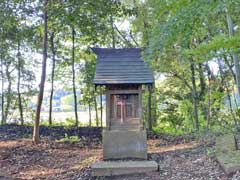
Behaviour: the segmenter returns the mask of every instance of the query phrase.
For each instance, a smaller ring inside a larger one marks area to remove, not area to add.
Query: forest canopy
[[[1,124],[11,123],[35,125],[35,137],[38,133],[38,125],[46,123],[50,125],[69,124],[75,126],[104,126],[104,88],[96,88],[93,84],[96,62],[96,55],[91,51],[91,47],[126,48],[135,47],[142,48],[142,55],[145,61],[153,71],[155,79],[155,84],[150,98],[145,86],[143,101],[144,112],[143,113],[144,121],[148,129],[162,133],[181,134],[196,132],[238,130],[240,119],[239,103],[240,99],[240,68],[239,64],[240,32],[239,28],[240,22],[240,0],[121,0],[63,0],[42,0],[1,0],[0,5],[0,25],[1,99]],[[72,112],[72,116],[61,122],[52,116],[55,111]],[[79,111],[86,111],[87,116],[83,115]],[[148,109],[151,102],[150,112]]]

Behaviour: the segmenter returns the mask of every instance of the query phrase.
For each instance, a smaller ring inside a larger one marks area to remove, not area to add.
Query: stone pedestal
[[[147,142],[146,131],[144,130],[103,130],[103,158],[104,160],[113,159],[123,159],[127,158],[138,159],[147,159]]]

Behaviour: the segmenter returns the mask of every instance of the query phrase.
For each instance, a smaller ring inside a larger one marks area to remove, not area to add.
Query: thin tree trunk
[[[194,109],[194,113],[195,127],[198,132],[199,130],[199,126],[198,111],[197,92],[196,86],[195,73],[195,67],[193,62],[191,62],[190,69],[191,69],[191,73],[192,87],[192,93],[193,103]]]
[[[236,77],[237,87],[238,93],[240,96],[240,71],[239,58],[237,53],[233,53],[233,58],[235,67]],[[234,36],[234,26],[232,20],[232,19],[229,13],[227,11],[227,21],[229,33],[229,36],[232,37]]]
[[[236,126],[237,122],[237,120],[232,107],[232,102],[228,87],[227,87],[226,91],[227,89],[227,95],[229,102],[229,108],[232,116]]]
[[[238,107],[238,104],[237,99],[235,93],[233,93],[233,97],[234,101],[236,107]],[[235,86],[233,84],[232,88],[232,92],[235,92]]]
[[[130,34],[129,34],[134,43],[135,43],[136,47],[141,47],[138,43],[133,36],[132,31],[130,31]]]
[[[4,125],[6,122],[8,117],[10,105],[11,103],[11,90],[12,84],[10,75],[9,68],[10,64],[9,63],[6,67],[6,75],[8,82],[7,92],[6,99],[6,106],[4,114]]]
[[[235,123],[235,125],[237,121],[236,120],[235,114],[234,114],[232,106],[232,102],[231,97],[229,91],[229,89],[226,82],[225,81],[223,75],[223,71],[221,63],[219,59],[218,59],[217,63],[218,62],[219,69],[221,80],[222,86],[226,88],[228,101],[229,101],[229,108],[232,116]]]
[[[224,60],[230,71],[234,79],[234,82],[237,83],[236,76],[232,67],[227,58],[225,54],[223,56]],[[231,58],[233,59],[232,55]]]
[[[3,65],[3,52],[1,52],[1,83],[2,87],[1,91],[2,89],[1,104],[1,112],[2,110],[1,117],[1,124],[3,125],[5,121],[4,112],[4,80]]]
[[[88,104],[89,112],[89,125],[91,128],[92,124],[91,113],[91,105],[89,100]]]
[[[130,47],[134,47],[132,44],[126,37],[117,27],[115,24],[114,26],[116,30],[119,34],[126,44],[126,45]]]
[[[112,47],[115,48],[115,38],[114,27],[114,23],[112,14],[112,12],[110,16],[110,20],[112,31]]]
[[[211,111],[211,72],[209,67],[208,64],[206,65],[207,69],[208,84],[207,99],[207,103],[208,101],[207,108],[207,131],[210,127]]]
[[[77,105],[77,96],[76,92],[75,79],[75,31],[73,26],[72,28],[72,83],[73,87],[74,103],[75,119],[75,126],[78,126],[78,122],[79,124],[78,120]]]
[[[51,127],[52,123],[52,102],[54,90],[54,83],[55,67],[56,62],[55,55],[54,39],[54,32],[51,33],[50,41],[51,45],[52,57],[52,66],[51,81],[51,91],[50,95],[49,110],[49,124]]]
[[[204,74],[203,65],[202,63],[198,63],[198,71],[200,83],[200,90],[199,94],[198,98],[199,96],[199,101],[203,101],[204,99],[204,97],[206,93],[206,84]],[[208,105],[207,108],[204,104],[200,104],[200,107],[203,113],[204,117],[204,118],[208,120],[209,116],[208,118]],[[207,94],[208,92],[209,88],[208,90],[207,88]]]
[[[148,86],[148,90],[149,94],[148,95],[148,127],[151,132],[152,128],[152,116],[151,107],[151,103],[152,99],[151,101],[152,91],[152,87]]]
[[[39,143],[40,139],[39,134],[39,130],[40,118],[41,108],[43,97],[44,92],[44,88],[46,76],[46,72],[47,54],[47,44],[48,36],[47,31],[48,33],[47,24],[47,19],[48,17],[47,12],[48,0],[44,0],[44,30],[43,47],[43,55],[42,70],[40,86],[40,89],[38,97],[36,113],[34,128],[33,133],[33,142],[35,143]]]
[[[100,117],[101,119],[100,118],[101,122],[101,127],[103,127],[103,110],[102,97],[102,93],[101,91],[100,98],[100,107],[101,105],[100,110]]]
[[[94,99],[95,115],[96,115],[96,126],[99,127],[99,120],[98,113],[97,100],[96,101],[97,96],[95,96]]]
[[[202,65],[200,62],[198,65],[199,72],[200,86],[200,92],[199,96],[202,100],[204,95],[206,87],[206,86],[205,82],[204,77],[202,66]]]
[[[22,101],[20,89],[21,81],[21,61],[20,57],[21,59],[20,54],[20,42],[18,42],[18,50],[17,54],[18,58],[18,80],[17,85],[18,101],[19,110],[20,116],[20,120],[22,126],[24,123],[23,114]]]

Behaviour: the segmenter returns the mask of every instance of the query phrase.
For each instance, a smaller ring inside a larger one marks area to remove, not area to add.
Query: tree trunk
[[[88,104],[89,110],[89,125],[91,128],[92,124],[91,113],[91,104],[89,100]]]
[[[152,120],[153,122],[153,126],[154,128],[157,124],[157,102],[156,95],[153,91],[152,98],[153,96],[153,104],[152,102],[153,106],[152,110],[153,108],[153,113],[152,118],[153,116]]]
[[[110,16],[110,20],[112,31],[112,47],[115,48],[115,38],[114,27],[114,23],[112,14],[112,12]]]
[[[148,86],[148,93],[149,91],[148,98],[148,127],[151,132],[152,129],[152,118],[151,103],[152,89],[152,87],[150,86]]]
[[[17,85],[18,101],[19,110],[20,116],[20,120],[22,126],[24,123],[23,114],[22,101],[20,89],[21,81],[21,68],[22,64],[21,66],[20,47],[20,42],[18,42],[18,50],[17,54],[18,60],[18,80]]]
[[[221,63],[219,59],[218,59],[217,63],[218,62],[219,69],[221,80],[222,86],[226,88],[228,101],[229,101],[229,108],[232,116],[235,123],[235,126],[237,121],[232,107],[232,104],[231,95],[230,95],[228,86],[223,77],[223,71]]]
[[[78,126],[78,122],[79,124],[78,120],[77,105],[77,96],[76,92],[75,79],[75,31],[73,26],[72,28],[72,83],[73,87],[74,103],[75,119],[75,126]]]
[[[47,45],[48,37],[47,20],[47,12],[48,0],[44,0],[44,30],[43,47],[43,55],[42,70],[40,86],[40,89],[38,97],[36,113],[34,128],[33,133],[33,142],[35,143],[39,143],[40,140],[39,135],[39,131],[40,117],[42,101],[43,100],[44,88],[46,76],[46,72],[47,54]]]
[[[101,119],[100,118],[101,122],[101,127],[103,127],[103,110],[102,97],[102,93],[101,91],[100,98],[100,107],[101,105],[100,110],[100,117]]]
[[[1,113],[2,111],[1,116],[1,124],[3,125],[5,121],[4,112],[4,80],[3,65],[3,54],[2,53],[4,52],[1,52],[1,83],[2,87],[1,91],[2,89],[1,104]]]
[[[94,99],[95,115],[96,115],[96,126],[99,127],[99,121],[98,112],[97,99],[96,101],[97,96],[95,96]]]
[[[199,101],[204,101],[204,97],[206,93],[206,84],[204,74],[203,65],[202,63],[198,63],[198,71],[200,83],[200,91],[198,97],[199,97]],[[205,119],[208,119],[208,106],[206,107],[204,103],[200,103],[202,104],[199,104],[202,111]],[[208,90],[207,88],[207,92],[208,94]],[[208,87],[209,89],[209,86]]]
[[[200,99],[203,99],[206,87],[206,86],[204,78],[203,70],[202,65],[200,62],[198,65],[199,72],[200,86],[200,94],[199,95]]]
[[[126,46],[130,47],[134,47],[132,43],[127,39],[126,35],[125,35],[118,29],[116,25],[114,25],[115,28],[118,33],[121,37],[123,41],[124,41]]]
[[[51,91],[50,95],[49,110],[49,124],[51,127],[52,123],[52,103],[54,88],[54,83],[55,67],[56,61],[55,56],[56,52],[55,54],[54,39],[54,32],[51,33],[50,41],[51,45],[52,57],[52,65],[51,80]]]
[[[196,86],[195,73],[195,66],[193,62],[191,62],[190,69],[191,69],[191,73],[192,87],[192,93],[193,103],[194,109],[194,113],[195,127],[198,132],[199,130],[199,126],[198,111],[197,92]]]
[[[230,71],[234,79],[234,82],[237,83],[236,76],[232,67],[228,60],[226,55],[224,54],[223,56],[224,60]],[[233,59],[232,55],[231,58],[232,59]]]
[[[237,87],[238,93],[240,96],[240,71],[239,58],[237,54],[238,53],[233,53],[233,58],[235,67],[236,77]],[[232,19],[229,13],[227,11],[227,21],[229,33],[229,36],[232,37],[234,36],[234,26],[232,20]]]
[[[11,92],[12,82],[11,80],[9,68],[10,64],[9,63],[6,67],[6,75],[8,82],[7,92],[6,97],[6,106],[4,114],[4,125],[7,121],[8,115],[9,114],[9,110],[11,102]]]
[[[208,64],[206,65],[207,69],[208,84],[207,99],[207,103],[208,101],[207,108],[207,131],[210,127],[211,111],[211,72],[209,67]]]

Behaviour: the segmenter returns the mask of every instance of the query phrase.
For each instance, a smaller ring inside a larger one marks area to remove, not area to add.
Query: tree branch
[[[183,77],[178,74],[174,72],[170,72],[170,73],[172,76],[177,78],[183,81],[186,86],[192,91],[192,87],[190,85],[187,81],[187,80],[183,78]]]

